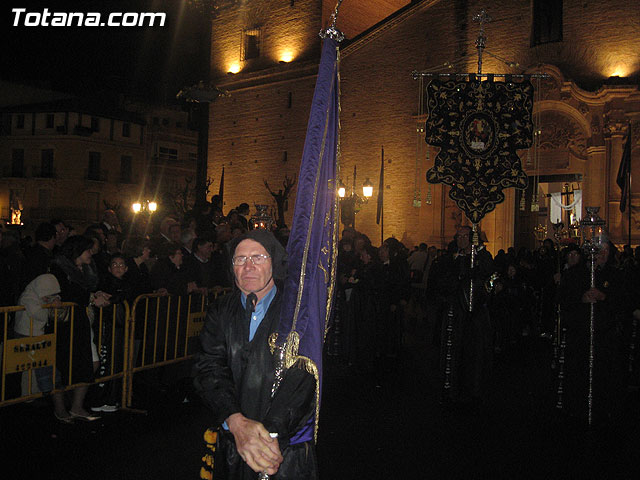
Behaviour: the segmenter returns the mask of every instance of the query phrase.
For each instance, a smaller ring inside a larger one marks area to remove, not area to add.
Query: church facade
[[[486,10],[493,20],[483,25],[487,40],[482,59],[482,73],[509,74],[544,73],[547,77],[534,79],[534,147],[518,152],[530,183],[526,191],[505,190],[506,200],[480,222],[491,252],[514,245],[534,247],[539,239],[553,236],[552,222],[562,220],[567,227],[576,222],[585,206],[597,206],[615,243],[626,243],[630,226],[632,243],[640,242],[640,184],[632,189],[631,227],[626,213],[619,212],[620,190],[615,181],[627,133],[632,137],[632,178],[640,178],[640,90],[640,12],[621,0],[594,2],[577,1],[497,0]],[[468,223],[448,196],[449,187],[427,184],[425,176],[437,152],[424,142],[425,103],[424,88],[429,79],[415,80],[412,71],[436,73],[477,73],[478,57],[475,42],[481,27],[473,18],[486,5],[474,0],[422,0],[395,4],[399,9],[380,20],[355,9],[341,8],[337,24],[358,25],[365,30],[351,29],[341,47],[341,178],[348,190],[359,190],[367,178],[375,187],[372,199],[359,205],[355,226],[378,245],[383,237],[395,236],[410,247],[421,242],[444,246],[452,238],[457,225]],[[272,204],[274,199],[264,185],[265,180],[273,187],[298,172],[321,46],[318,31],[327,24],[333,1],[307,0],[288,1],[267,0],[250,2],[229,2],[212,22],[211,76],[215,85],[231,93],[211,104],[208,174],[218,177],[224,165],[226,210],[242,202]],[[382,148],[384,152],[384,228],[375,222]],[[568,206],[581,196],[582,200],[573,210],[561,210],[561,218],[551,218],[554,198]],[[355,22],[355,15],[378,23]],[[288,201],[293,206],[295,192]]]

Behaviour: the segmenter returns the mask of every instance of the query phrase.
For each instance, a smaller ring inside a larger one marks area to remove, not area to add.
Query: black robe
[[[593,411],[597,421],[608,421],[607,417],[615,413],[620,406],[623,384],[622,374],[624,366],[622,328],[621,322],[625,309],[625,297],[624,278],[622,272],[609,264],[595,270],[595,287],[606,295],[606,299],[595,303],[594,334],[594,346]],[[590,345],[590,304],[581,302],[583,294],[590,289],[590,271],[585,265],[579,265],[564,271],[559,290],[563,324],[566,328],[566,333],[564,406],[567,413],[574,416],[583,417],[587,416],[588,400],[587,402]]]
[[[313,442],[304,442],[290,445],[290,441],[299,430],[312,419],[315,411],[315,379],[305,371],[294,366],[286,371],[286,375],[275,396],[271,399],[271,391],[275,375],[275,359],[268,346],[268,338],[278,327],[283,288],[279,288],[253,338],[249,342],[249,318],[241,303],[241,293],[237,290],[231,294],[221,297],[209,307],[203,330],[200,336],[201,350],[196,357],[194,384],[198,392],[213,412],[213,423],[218,426],[233,413],[241,412],[245,417],[261,422],[269,432],[277,432],[279,444],[284,460],[273,479],[312,479],[318,477]],[[215,462],[214,478],[253,479],[258,477],[239,456],[230,433],[221,429],[217,453],[223,457]]]
[[[472,271],[470,265],[470,255],[447,256],[443,261],[440,277],[436,279],[436,288],[446,299],[441,328],[441,368],[444,380],[443,400],[457,402],[480,401],[484,396],[492,363],[492,346],[493,332],[487,309],[487,294],[483,285],[493,271],[493,261],[490,253],[481,248],[477,253],[476,265]],[[474,283],[473,312],[468,312],[471,277]],[[451,308],[452,316],[448,316]]]
[[[69,260],[59,256],[51,263],[51,272],[57,279],[61,288],[61,301],[66,302],[72,302],[77,304],[73,312],[74,316],[73,326],[69,318],[65,321],[58,320],[56,351],[56,368],[61,372],[63,385],[67,385],[85,382],[89,383],[93,381],[93,360],[91,344],[91,323],[86,312],[90,299],[90,294],[95,289],[90,287],[92,279],[86,274],[82,272]],[[73,350],[71,355],[71,342],[73,332]],[[72,377],[69,377],[70,366],[72,366]]]

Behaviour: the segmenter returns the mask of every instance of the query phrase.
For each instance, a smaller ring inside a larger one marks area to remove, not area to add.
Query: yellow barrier
[[[192,343],[199,335],[204,323],[209,298],[227,294],[232,289],[216,287],[210,291],[210,295],[190,294],[183,303],[183,298],[156,294],[141,295],[134,301],[131,310],[127,302],[95,310],[93,321],[96,333],[94,340],[100,355],[109,351],[108,364],[101,376],[95,378],[94,383],[101,383],[122,378],[122,406],[130,409],[133,392],[133,375],[141,371],[185,361],[193,357]],[[2,379],[0,393],[0,407],[32,400],[47,395],[52,392],[32,392],[33,374],[36,368],[50,367],[54,391],[71,390],[89,383],[73,383],[73,329],[77,305],[73,303],[64,303],[57,305],[42,305],[47,309],[53,310],[53,332],[42,335],[34,335],[33,319],[30,319],[30,336],[10,339],[9,324],[16,312],[25,311],[25,306],[0,307],[0,319],[3,323],[2,352]],[[66,386],[55,388],[57,360],[58,326],[61,321],[69,322],[69,368]],[[20,374],[27,372],[28,394],[6,399],[7,375]],[[136,343],[140,343],[142,348],[138,363]],[[118,344],[122,327],[122,352]]]
[[[56,305],[42,305],[43,309],[51,310],[54,314],[50,314],[53,332],[40,335],[34,335],[34,318],[29,318],[29,336],[18,336],[10,339],[9,323],[16,312],[25,311],[25,306],[0,307],[0,317],[3,322],[2,374],[2,381],[0,395],[0,407],[7,405],[29,401],[50,394],[51,392],[33,392],[33,374],[37,368],[50,367],[51,383],[54,391],[71,390],[80,386],[90,384],[83,382],[73,383],[73,352],[74,348],[73,335],[77,304],[67,302]],[[129,308],[126,302],[113,307],[106,307],[98,309],[94,319],[97,323],[99,332],[97,344],[98,351],[108,348],[113,353],[116,348],[116,316],[118,309],[122,309],[124,326],[129,315]],[[59,323],[69,323],[69,331],[68,374],[66,386],[56,388],[55,382],[58,362],[56,351],[58,344]],[[27,393],[7,400],[7,376],[27,372]],[[102,337],[103,327],[105,323],[105,310],[110,308],[113,310],[111,345],[105,345]],[[124,367],[119,372],[115,370],[115,357],[111,355],[111,365],[108,375],[96,378],[93,383],[99,383],[122,377],[124,372]]]
[[[208,296],[200,294],[189,294],[184,303],[182,297],[169,296],[156,293],[141,295],[134,301],[129,318],[128,334],[128,343],[126,347],[124,386],[122,394],[122,406],[131,410],[133,391],[133,375],[142,371],[186,361],[192,358],[194,352],[190,350],[191,340],[198,337],[202,328],[208,304]],[[230,288],[216,287],[209,292],[214,299],[229,292]],[[136,346],[136,336],[141,350],[138,365],[138,350]],[[175,311],[171,309],[175,304]]]

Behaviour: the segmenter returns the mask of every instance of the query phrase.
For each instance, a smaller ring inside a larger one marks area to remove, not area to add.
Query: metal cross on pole
[[[477,73],[480,74],[482,73],[482,57],[483,51],[485,47],[486,41],[486,37],[484,31],[484,24],[490,22],[492,19],[483,8],[479,13],[473,16],[472,21],[480,23],[480,31],[475,43],[476,47],[478,51],[478,69]]]

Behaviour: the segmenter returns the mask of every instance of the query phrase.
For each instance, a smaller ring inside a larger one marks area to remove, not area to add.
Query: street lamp
[[[340,179],[337,192],[341,202],[341,217],[342,221],[345,226],[351,226],[355,229],[355,215],[360,210],[360,206],[368,202],[368,199],[372,197],[373,193],[373,186],[368,177],[362,187],[362,196],[355,192],[357,173],[357,167],[354,165],[353,180],[351,188],[351,193],[347,196],[346,192],[347,188]]]
[[[373,194],[373,185],[370,181],[368,177],[363,185],[363,194],[366,199],[371,198]]]
[[[346,193],[346,187],[342,181],[343,180],[340,180],[338,186],[338,195],[341,199],[345,197]]]
[[[157,203],[154,201],[145,200],[141,202],[134,202],[132,205],[132,209],[135,214],[142,212],[147,212],[151,214],[157,210]]]

